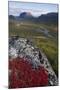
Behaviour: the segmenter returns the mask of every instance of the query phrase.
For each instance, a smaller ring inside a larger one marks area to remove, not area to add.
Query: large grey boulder
[[[49,61],[46,56],[41,50],[34,46],[33,46],[32,42],[31,42],[28,40],[24,38],[17,37],[17,39],[14,35],[14,37],[10,37],[9,40],[9,57],[12,61],[13,58],[17,58],[18,57],[23,58],[27,60],[32,64],[32,68],[35,69],[36,69],[40,66],[43,66],[48,72],[48,77],[49,81],[48,79],[48,84],[49,86],[53,85],[51,86],[56,85],[54,86],[58,85],[58,82],[57,77],[49,62]]]

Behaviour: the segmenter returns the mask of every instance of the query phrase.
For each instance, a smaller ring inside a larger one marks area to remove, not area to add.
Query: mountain
[[[18,21],[19,20],[23,21],[21,20],[25,21],[29,20],[27,21],[32,21],[36,23],[41,23],[48,24],[52,24],[56,25],[57,24],[58,26],[58,13],[52,13],[42,14],[42,15],[38,17],[34,17],[30,12],[23,12],[18,16],[9,15],[9,19],[14,19]]]
[[[15,19],[15,16],[11,15],[9,15],[9,19]]]
[[[19,20],[28,21],[34,21],[35,18],[34,17],[30,12],[23,12],[19,15],[18,19],[19,17]]]
[[[45,14],[38,17],[38,22],[51,24],[53,23],[54,24],[58,24],[58,13],[47,13],[49,14]]]
[[[29,18],[33,17],[31,13],[29,12],[23,12],[18,16],[21,18]]]

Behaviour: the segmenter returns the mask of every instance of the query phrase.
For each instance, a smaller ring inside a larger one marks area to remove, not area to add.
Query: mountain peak
[[[19,17],[23,18],[26,17],[31,17],[33,15],[29,12],[22,12]]]

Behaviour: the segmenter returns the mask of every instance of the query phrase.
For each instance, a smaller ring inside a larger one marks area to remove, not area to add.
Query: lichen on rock
[[[14,36],[15,37],[10,37],[9,40],[9,68],[10,66],[9,71],[9,75],[10,73],[9,78],[9,84],[10,82],[9,87],[12,88],[23,87],[38,86],[49,86],[58,85],[58,81],[56,75],[51,66],[45,54],[39,49],[33,45],[31,41],[24,38],[22,38]],[[21,74],[21,79],[20,77],[20,72]],[[30,82],[31,77],[32,79]],[[27,78],[26,76],[27,73]],[[10,80],[12,79],[13,81]],[[19,75],[17,74],[19,73]],[[30,74],[30,78],[29,76]],[[15,76],[15,80],[14,78]],[[23,76],[23,80],[22,78]],[[20,79],[18,79],[19,77]]]

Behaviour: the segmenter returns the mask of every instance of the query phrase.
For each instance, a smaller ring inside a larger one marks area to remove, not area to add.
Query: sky
[[[19,16],[22,12],[29,12],[34,16],[36,17],[42,15],[40,14],[44,14],[52,12],[58,12],[58,4],[54,4],[42,3],[34,3],[24,2],[10,1],[9,2],[9,6],[7,7],[9,7],[8,11],[9,15]]]

